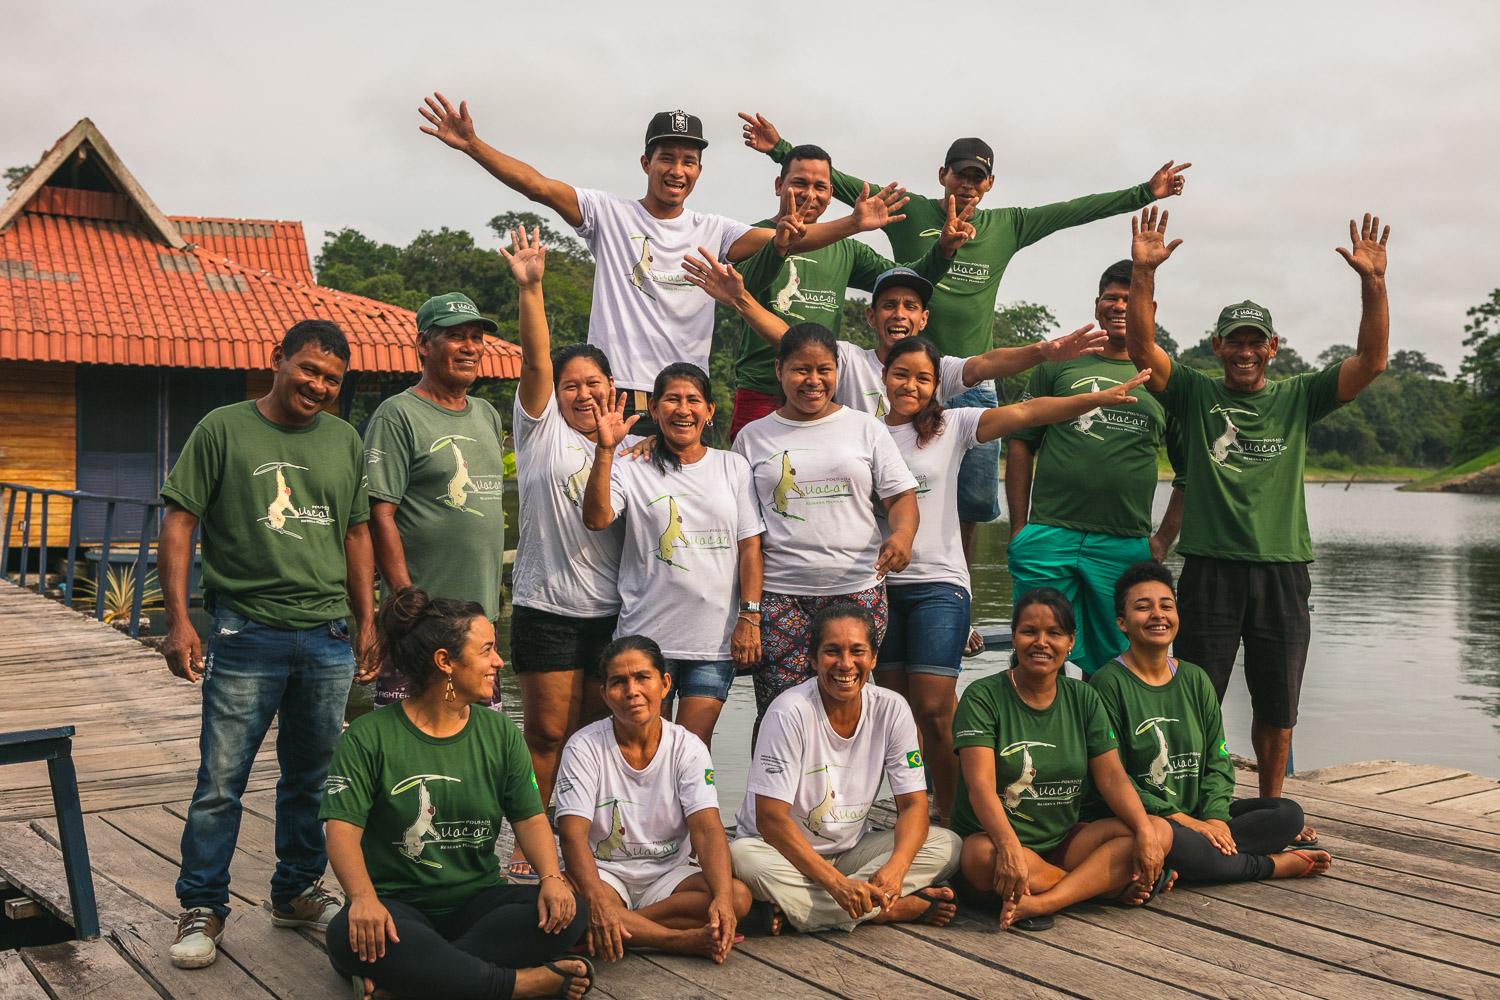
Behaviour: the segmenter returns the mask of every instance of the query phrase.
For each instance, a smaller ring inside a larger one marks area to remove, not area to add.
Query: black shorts
[[[1296,725],[1301,686],[1310,642],[1310,580],[1308,564],[1237,561],[1187,555],[1178,585],[1180,627],[1173,653],[1207,671],[1221,701],[1226,693],[1241,640],[1245,648],[1245,673],[1255,721],[1286,729]]]
[[[612,639],[617,623],[617,615],[598,618],[572,618],[537,609],[516,605],[513,609],[511,624],[511,666],[516,673],[547,672],[582,669],[591,677],[602,677],[600,658],[605,647]]]

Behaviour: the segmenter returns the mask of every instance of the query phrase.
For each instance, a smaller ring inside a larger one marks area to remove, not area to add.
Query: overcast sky
[[[1309,360],[1329,344],[1355,341],[1358,280],[1331,248],[1346,237],[1349,216],[1373,209],[1391,224],[1392,349],[1418,348],[1456,373],[1465,311],[1500,285],[1500,57],[1500,7],[1490,3],[1028,4],[751,4],[485,3],[34,4],[5,3],[7,47],[0,69],[0,167],[30,163],[81,116],[91,117],[166,213],[303,220],[315,255],[324,230],[347,226],[398,244],[425,228],[467,228],[488,245],[487,219],[526,204],[463,157],[418,132],[417,103],[433,88],[468,100],[481,137],[564,181],[636,195],[644,191],[637,155],[650,113],[680,107],[702,116],[711,144],[691,206],[752,221],[773,212],[771,162],[740,145],[736,111],[763,111],[791,141],[819,142],[851,173],[933,194],[946,143],[959,135],[981,135],[995,147],[997,182],[985,205],[1030,205],[1139,183],[1167,158],[1193,161],[1186,196],[1170,200],[1174,234],[1187,241],[1158,276],[1159,320],[1182,341],[1196,340],[1223,304],[1249,297],[1271,308],[1278,328]],[[1015,258],[999,297],[1048,304],[1067,330],[1089,319],[1098,273],[1129,250],[1125,217],[1057,234]]]

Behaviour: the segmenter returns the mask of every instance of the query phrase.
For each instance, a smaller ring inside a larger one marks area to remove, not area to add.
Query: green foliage
[[[1469,321],[1465,326],[1464,346],[1471,349],[1460,365],[1460,378],[1467,381],[1469,398],[1461,419],[1455,449],[1455,459],[1461,461],[1482,453],[1500,442],[1500,287],[1492,291],[1488,300],[1467,310]]]
[[[1155,323],[1154,342],[1171,358],[1176,360],[1179,353],[1179,346],[1173,336],[1159,323]]]
[[[4,169],[4,180],[8,189],[15,190],[29,175],[34,167],[28,166],[15,166]]]
[[[1020,347],[1047,339],[1058,329],[1058,320],[1047,306],[1022,301],[1011,304],[1002,304],[997,308],[993,325],[992,343],[996,347]],[[1029,372],[1023,372],[997,382],[997,394],[1002,404],[1019,400],[1029,379]]]

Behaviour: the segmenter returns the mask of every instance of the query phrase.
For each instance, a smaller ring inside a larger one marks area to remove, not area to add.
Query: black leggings
[[[1293,800],[1282,798],[1239,799],[1231,804],[1228,826],[1237,848],[1237,853],[1225,856],[1205,835],[1173,823],[1173,845],[1166,859],[1166,866],[1175,870],[1184,881],[1237,882],[1268,879],[1273,874],[1274,864],[1267,855],[1283,851],[1304,828],[1303,808]]]
[[[363,975],[373,980],[377,986],[403,997],[443,996],[449,1000],[508,1000],[513,993],[516,969],[539,966],[559,958],[580,941],[588,925],[587,907],[580,898],[574,920],[559,933],[549,934],[538,927],[538,887],[503,884],[478,893],[455,912],[433,917],[404,902],[382,896],[378,898],[394,919],[400,942],[386,941],[384,957],[368,964],[360,961],[349,943],[348,904],[331,920],[327,932],[327,951],[334,970],[344,976]]]

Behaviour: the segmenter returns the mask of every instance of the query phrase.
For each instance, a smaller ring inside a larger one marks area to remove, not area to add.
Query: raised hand
[[[1132,231],[1131,259],[1133,264],[1146,266],[1153,269],[1165,262],[1183,241],[1177,238],[1166,244],[1165,237],[1169,212],[1151,207],[1142,211],[1139,219],[1132,216],[1131,225]]]
[[[938,242],[942,253],[951,259],[962,246],[976,235],[976,229],[969,221],[975,210],[975,204],[968,205],[961,214],[956,211],[956,198],[950,195],[947,200],[947,217]]]
[[[546,249],[541,243],[539,236],[539,227],[534,228],[529,239],[524,227],[519,227],[511,232],[511,248],[508,252],[503,246],[498,251],[508,264],[518,285],[524,288],[539,285],[542,281],[545,268],[545,257]]]
[[[905,214],[896,214],[909,200],[904,187],[892,182],[871,195],[868,183],[863,186],[860,198],[853,205],[852,216],[859,231],[871,231],[905,219]]]
[[[1102,330],[1094,329],[1094,323],[1089,323],[1065,336],[1041,342],[1040,349],[1045,361],[1066,361],[1088,354],[1102,353],[1109,336]]]
[[[743,277],[733,266],[719,262],[707,248],[700,246],[697,251],[702,255],[702,259],[689,255],[683,258],[683,268],[686,281],[701,289],[717,302],[732,308],[745,291]]]
[[[745,146],[762,153],[768,153],[780,142],[780,136],[776,127],[757,112],[753,115],[742,112],[737,116],[745,122],[742,130]]]
[[[613,403],[607,403],[603,408],[594,401],[593,406],[597,423],[597,443],[599,448],[611,451],[618,446],[641,416],[641,414],[625,416],[628,394],[621,392]]]
[[[1174,161],[1169,160],[1148,180],[1148,187],[1153,197],[1158,199],[1182,193],[1185,187],[1185,178],[1181,176],[1182,172],[1192,166],[1190,162],[1174,165]]]
[[[776,233],[773,239],[777,252],[782,256],[786,256],[806,232],[806,225],[802,217],[802,211],[798,206],[795,192],[788,188],[783,188],[781,211],[777,221]]]
[[[1352,250],[1341,247],[1334,248],[1362,278],[1371,277],[1376,278],[1383,277],[1386,269],[1386,246],[1390,231],[1388,224],[1382,229],[1379,217],[1365,212],[1362,223],[1357,230],[1353,218],[1349,222]]]
[[[1130,390],[1134,389],[1148,380],[1151,374],[1151,368],[1141,369],[1130,381],[1101,390],[1099,392],[1086,394],[1100,407],[1107,407],[1133,403],[1137,402],[1137,397],[1130,394]]]
[[[419,107],[418,111],[430,125],[418,126],[421,132],[434,136],[451,147],[465,153],[470,152],[477,138],[473,123],[467,110],[466,101],[461,101],[457,111],[440,92],[435,92],[433,96],[425,98],[425,107]]]

